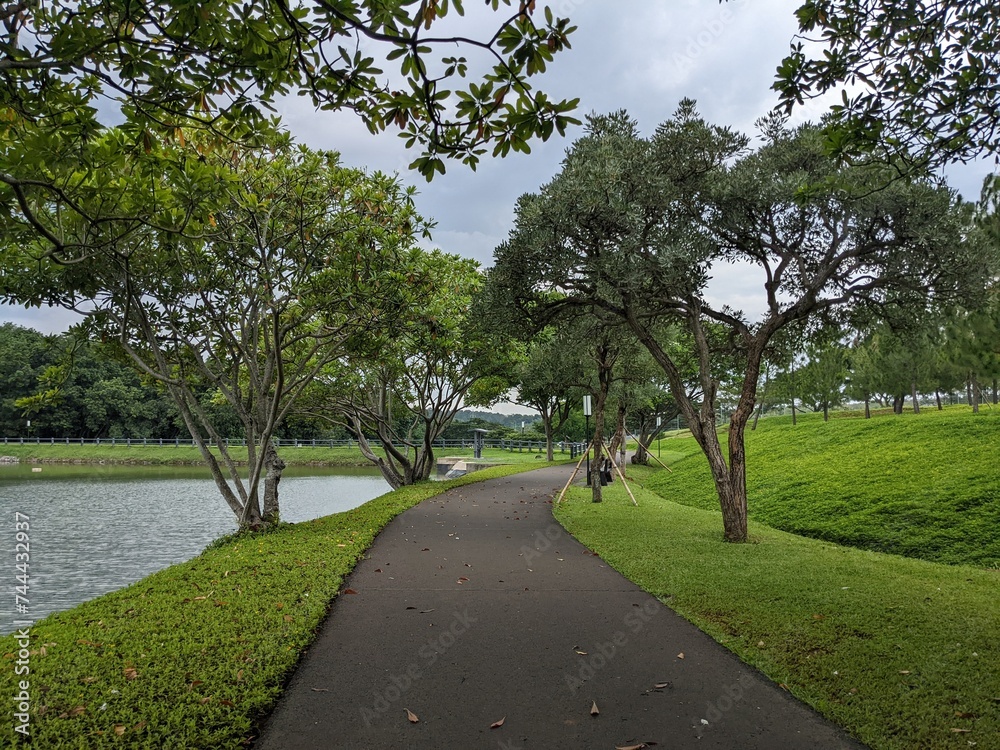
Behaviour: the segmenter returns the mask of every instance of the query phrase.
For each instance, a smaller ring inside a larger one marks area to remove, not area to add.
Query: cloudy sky
[[[534,84],[556,98],[581,98],[579,114],[627,109],[647,134],[672,114],[681,98],[694,97],[707,120],[753,132],[753,122],[777,104],[776,94],[770,88],[776,69],[796,31],[794,12],[799,0],[737,0],[721,4],[715,0],[678,0],[652,3],[645,0],[554,0],[550,4],[558,16],[570,16],[578,28],[571,38],[573,49],[557,55],[552,67]],[[468,256],[490,266],[494,247],[505,238],[512,225],[514,203],[520,194],[535,190],[557,172],[565,149],[580,130],[534,145],[532,154],[484,161],[475,173],[457,163],[429,184],[406,168],[414,157],[394,134],[372,136],[351,113],[314,112],[304,98],[291,98],[278,104],[286,125],[299,140],[313,147],[340,151],[346,164],[399,173],[404,180],[418,186],[420,212],[438,221],[433,243],[443,250]],[[711,290],[714,297],[751,314],[760,308],[760,291],[753,274],[741,268],[716,268]],[[64,330],[75,317],[62,311],[0,308],[0,322],[9,320],[50,333]],[[975,198],[991,164],[950,169],[948,179],[966,198]],[[491,35],[499,17],[473,13],[462,21],[464,34],[481,38]],[[823,105],[815,103],[797,113],[796,120],[817,119]]]

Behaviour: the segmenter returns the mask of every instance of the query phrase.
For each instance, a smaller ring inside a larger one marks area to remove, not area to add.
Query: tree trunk
[[[977,375],[973,372],[970,376],[971,404],[972,402],[973,413],[979,414],[980,398],[980,390]]]
[[[994,405],[998,405],[998,379],[994,378],[992,382],[992,402]]]
[[[870,402],[870,398],[867,394],[864,400],[865,412],[865,419],[870,419],[871,417]]]
[[[935,391],[935,395],[937,407],[938,410],[941,411],[943,410],[943,406],[940,392],[937,388]]]
[[[591,473],[592,503],[602,503],[601,463],[603,455],[603,429],[606,395],[603,387],[598,390],[594,414],[595,424],[593,435]]]
[[[554,461],[553,430],[553,413],[546,409],[541,411],[546,444],[546,459],[549,463]]]
[[[826,400],[823,403],[823,408],[824,422],[829,422],[829,404]]]
[[[286,466],[285,462],[280,458],[274,445],[269,440],[263,456],[265,471],[263,506],[263,524],[268,525],[278,524],[280,517],[278,488],[283,471]]]
[[[920,414],[920,408],[918,396],[917,391],[917,385],[915,380],[911,382],[911,389],[912,409],[914,414]]]

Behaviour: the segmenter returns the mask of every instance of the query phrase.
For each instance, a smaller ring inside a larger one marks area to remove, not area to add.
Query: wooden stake
[[[559,504],[562,500],[569,487],[576,477],[582,464],[587,457],[590,449],[588,447],[579,460],[570,478],[562,490],[557,497],[556,504]]]
[[[610,451],[608,451],[610,462],[618,473],[626,490],[635,506],[638,507],[638,504],[621,470],[614,461],[612,456],[610,456]],[[608,450],[606,447],[605,450]]]
[[[657,457],[652,454],[650,448],[644,445],[640,442],[638,438],[630,433],[627,433],[635,440],[637,444],[644,448],[649,456],[655,460],[664,468],[668,470],[668,472],[673,473],[672,470]]]

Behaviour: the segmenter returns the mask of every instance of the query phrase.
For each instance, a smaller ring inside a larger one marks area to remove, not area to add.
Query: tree
[[[571,337],[567,328],[551,327],[542,331],[529,343],[526,358],[519,364],[513,379],[517,394],[517,403],[535,409],[540,414],[546,442],[547,461],[554,461],[554,437],[568,421],[575,405],[579,402],[581,392],[580,385],[584,379],[582,362],[579,356],[580,343]]]
[[[71,265],[49,265],[40,275],[30,259],[32,250],[6,244],[1,248],[11,284],[3,293],[13,299],[31,298],[65,306],[82,314],[81,330],[117,349],[141,374],[161,384],[177,407],[225,499],[243,528],[257,528],[278,521],[278,486],[283,466],[271,439],[305,387],[322,367],[393,318],[405,276],[398,273],[398,261],[424,223],[413,209],[411,195],[393,178],[339,167],[336,155],[279,143],[253,155],[236,150],[224,166],[228,177],[200,220],[198,237],[145,230]],[[248,471],[244,478],[204,398],[206,392],[235,411],[248,446]],[[92,231],[92,226],[80,220],[75,229],[84,235]]]
[[[829,409],[843,403],[844,387],[848,372],[846,347],[837,339],[836,332],[820,331],[814,333],[807,342],[805,347],[806,365],[799,370],[800,389],[804,399],[810,402],[814,411],[823,411],[824,421],[829,421]]]
[[[471,324],[467,313],[483,280],[476,261],[452,255],[413,249],[405,263],[408,301],[381,336],[373,335],[360,356],[345,356],[329,363],[309,389],[302,407],[309,413],[345,425],[358,442],[363,455],[376,465],[393,488],[428,479],[435,468],[433,445],[465,402],[487,406],[508,391],[509,383],[504,377],[512,368],[511,349]],[[378,454],[367,437],[373,434],[384,453]]]
[[[956,160],[966,161],[1000,152],[1000,121],[996,116],[1000,103],[1000,8],[986,0],[868,0],[806,0],[796,13],[803,39],[797,40],[779,68],[775,85],[788,111],[807,100],[831,92],[841,92],[842,102],[833,106],[827,130],[828,147],[834,155],[855,158],[865,154],[882,154],[905,170]]]
[[[697,116],[693,102],[684,101],[673,119],[660,125],[651,139],[640,138],[634,122],[623,113],[590,119],[585,136],[570,149],[559,174],[537,194],[519,199],[516,228],[496,251],[491,283],[498,287],[497,299],[510,298],[521,308],[542,319],[569,308],[598,309],[625,322],[661,367],[684,417],[709,462],[721,506],[726,540],[745,541],[747,534],[745,427],[754,407],[762,360],[776,334],[788,325],[819,315],[845,314],[860,306],[905,308],[931,297],[951,297],[977,281],[976,245],[962,241],[967,216],[957,211],[952,193],[923,181],[886,183],[885,168],[874,164],[838,166],[824,154],[821,131],[810,125],[790,131],[774,118],[762,122],[764,146],[747,153],[748,139],[728,129],[708,125]],[[710,304],[704,290],[712,263],[738,260],[754,264],[764,278],[764,315],[754,323],[739,311]],[[693,350],[701,399],[691,399],[673,343],[660,341],[655,332],[668,321],[687,330]],[[724,452],[715,428],[720,384],[733,372],[733,362],[739,362],[740,379]]]

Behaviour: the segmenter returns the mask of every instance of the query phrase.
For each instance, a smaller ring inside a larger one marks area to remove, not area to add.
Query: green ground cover
[[[749,512],[751,518],[785,531],[862,548],[947,563],[998,567],[1000,560],[1000,409],[973,415],[967,406],[938,411],[926,409],[920,414],[878,416],[868,420],[848,414],[824,424],[820,415],[805,415],[794,428],[788,418],[762,419],[756,432],[747,434]],[[649,478],[649,488],[670,500],[704,509],[719,507],[706,462],[692,438],[673,440],[671,450],[685,456],[671,463],[673,474],[662,471]]]
[[[89,463],[112,462],[147,464],[201,464],[202,460],[198,449],[189,445],[183,446],[126,445],[107,442],[100,445],[88,444],[0,444],[0,456],[14,456],[25,462],[74,462]],[[356,447],[315,447],[305,445],[301,447],[283,447],[280,451],[281,458],[289,465],[372,466]],[[507,463],[531,462],[536,464],[544,461],[544,454],[494,449],[485,449],[482,456],[486,460]],[[446,448],[435,451],[437,457],[452,456],[473,457],[473,449]],[[246,461],[246,449],[234,447],[231,452],[236,461]],[[569,454],[556,451],[555,459],[568,458]]]
[[[277,699],[282,687],[341,588],[342,582],[386,523],[402,511],[449,488],[535,468],[526,462],[489,469],[447,482],[425,483],[383,495],[352,511],[294,525],[285,525],[270,533],[224,538],[193,560],[170,567],[132,585],[45,619],[31,629],[30,676],[15,676],[18,645],[14,636],[0,636],[0,692],[9,707],[0,734],[0,748],[16,741],[10,707],[20,679],[30,680],[32,741],[36,747],[79,749],[114,747],[190,750],[242,747]]]
[[[677,504],[635,485],[639,508],[635,508],[618,483],[606,488],[605,503],[593,505],[585,488],[574,488],[556,514],[566,528],[607,562],[807,703],[876,750],[1000,748],[1000,571],[934,563],[851,548],[793,535],[751,521],[751,543],[736,545],[723,543],[721,513]],[[628,473],[641,483],[660,484],[666,471],[634,467]]]

